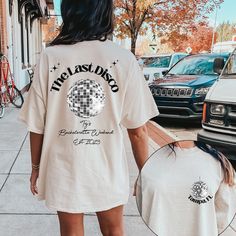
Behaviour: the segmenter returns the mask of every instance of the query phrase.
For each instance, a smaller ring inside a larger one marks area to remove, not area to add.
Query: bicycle
[[[32,82],[32,81],[34,77],[34,68],[31,68],[27,70],[29,76],[30,82],[27,90],[28,92],[31,86]]]
[[[10,103],[12,103],[15,107],[20,108],[22,107],[24,100],[22,94],[18,88],[16,86],[14,82],[13,76],[11,71],[10,66],[8,59],[4,54],[0,53],[0,117],[1,119],[4,115],[5,107]]]
[[[4,116],[5,108],[1,101],[1,92],[0,95],[0,118],[2,118]]]

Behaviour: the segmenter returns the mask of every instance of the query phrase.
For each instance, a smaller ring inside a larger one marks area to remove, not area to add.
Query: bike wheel
[[[5,111],[5,107],[1,104],[0,105],[0,120],[4,115]]]
[[[19,89],[17,89],[14,85],[14,88],[11,84],[8,88],[8,94],[10,101],[15,107],[20,108],[22,107],[24,100],[24,99]]]

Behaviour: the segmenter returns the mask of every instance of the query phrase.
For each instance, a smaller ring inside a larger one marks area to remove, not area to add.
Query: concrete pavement
[[[173,135],[175,136],[175,139],[180,140],[197,140],[197,135],[198,133],[201,129],[201,124],[200,122],[188,121],[182,121],[173,119],[171,120],[162,120],[158,122],[162,125],[160,126],[162,126]]]

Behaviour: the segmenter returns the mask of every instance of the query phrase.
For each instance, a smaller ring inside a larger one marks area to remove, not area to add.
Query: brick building
[[[38,58],[43,46],[42,35],[42,25],[47,23],[47,14],[50,9],[53,9],[53,0],[0,0],[0,51],[4,53],[8,58],[10,62],[12,71],[14,76],[17,87],[22,90],[28,84],[29,80],[27,70],[36,64]]]

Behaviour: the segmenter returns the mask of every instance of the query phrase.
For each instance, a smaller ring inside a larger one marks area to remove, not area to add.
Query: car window
[[[175,64],[179,61],[179,55],[174,55],[173,58],[171,65],[171,66]]]
[[[179,60],[187,56],[188,55],[181,54],[183,55],[178,55],[179,59]]]
[[[229,60],[223,73],[225,75],[236,75],[236,50],[231,56]]]
[[[149,67],[160,68],[168,68],[170,64],[171,57],[169,56],[162,56],[160,57],[146,57],[142,58],[143,62],[143,66],[146,67],[151,68]]]
[[[216,74],[213,70],[213,66],[214,60],[217,56],[216,57],[205,55],[202,55],[198,56],[190,56],[185,58],[181,61],[176,64],[169,72],[169,74],[184,75],[216,75]]]

